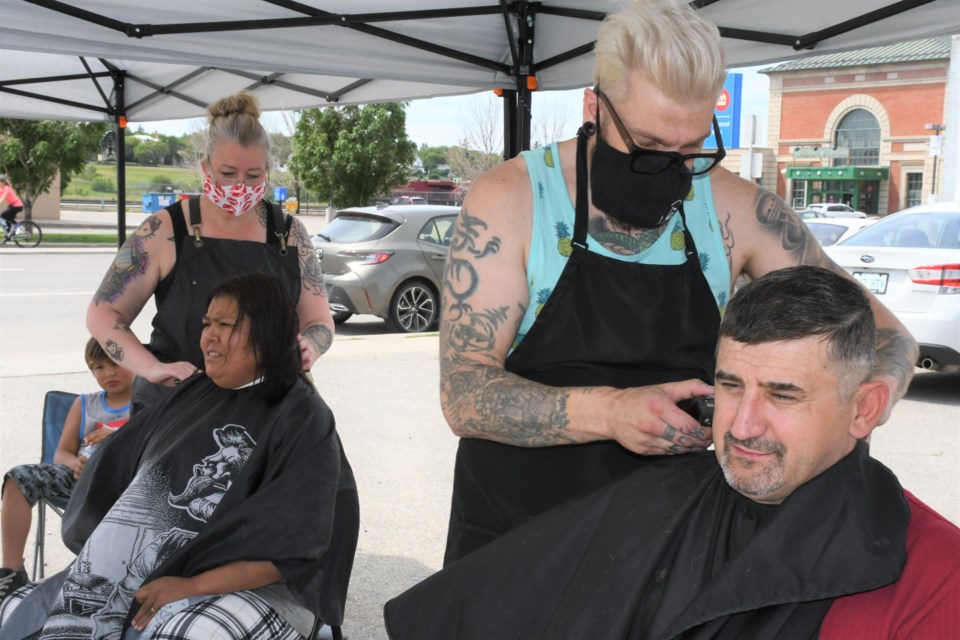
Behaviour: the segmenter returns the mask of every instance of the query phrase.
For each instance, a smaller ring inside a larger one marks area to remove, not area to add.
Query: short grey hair
[[[875,362],[877,332],[870,301],[864,289],[851,279],[823,268],[811,266],[795,266],[771,272],[741,288],[733,297],[726,308],[720,329],[720,336],[745,344],[755,344],[802,339],[818,335],[827,342],[829,363],[838,376],[841,397],[849,398],[858,386],[869,379]]]

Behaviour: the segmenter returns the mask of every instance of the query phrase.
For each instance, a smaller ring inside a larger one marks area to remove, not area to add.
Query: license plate
[[[853,277],[859,281],[870,291],[877,294],[884,294],[886,290],[889,274],[885,273],[863,272],[853,272]]]

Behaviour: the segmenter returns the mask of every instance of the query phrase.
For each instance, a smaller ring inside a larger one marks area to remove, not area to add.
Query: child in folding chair
[[[26,464],[16,466],[7,471],[3,481],[0,520],[0,532],[2,536],[2,559],[0,563],[0,602],[10,593],[28,582],[24,566],[23,553],[32,521],[32,508],[41,497],[68,499],[85,464],[99,443],[128,420],[133,374],[113,363],[94,338],[90,338],[85,347],[85,360],[102,391],[80,395],[69,410],[52,464]]]

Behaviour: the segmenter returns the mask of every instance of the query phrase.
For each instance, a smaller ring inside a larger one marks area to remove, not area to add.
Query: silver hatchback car
[[[429,331],[437,327],[444,268],[459,207],[407,204],[382,207],[359,207],[342,210],[321,232],[314,235],[312,241],[323,270],[330,306],[336,323],[340,324],[355,314],[372,314],[385,319],[391,330],[409,333]]]

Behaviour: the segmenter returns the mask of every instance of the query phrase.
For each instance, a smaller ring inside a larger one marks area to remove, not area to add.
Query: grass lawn
[[[139,198],[143,193],[166,191],[168,187],[173,190],[197,193],[200,189],[202,180],[199,168],[142,166],[128,163],[126,167],[126,188],[129,199]],[[62,194],[63,198],[99,199],[112,200],[116,198],[116,164],[97,164],[91,163],[78,175],[74,176]]]

